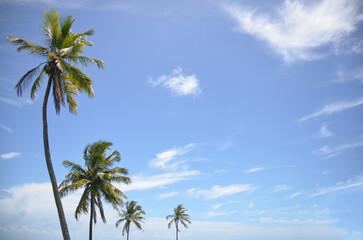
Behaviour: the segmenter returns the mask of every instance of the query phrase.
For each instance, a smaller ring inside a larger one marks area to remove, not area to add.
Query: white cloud
[[[231,211],[227,212],[221,211],[217,212],[215,211],[211,211],[206,214],[208,218],[209,217],[222,216],[235,214],[238,212],[236,211]]]
[[[318,149],[313,151],[315,154],[323,158],[324,159],[330,158],[336,156],[349,149],[353,149],[358,147],[362,147],[363,145],[363,140],[360,140],[360,141],[344,144],[332,147],[326,145]]]
[[[323,124],[320,129],[319,132],[319,137],[324,138],[330,137],[334,135],[329,129],[328,129],[326,124]]]
[[[11,152],[6,154],[1,154],[1,158],[4,159],[10,159],[21,155],[21,153],[15,152]]]
[[[211,209],[216,210],[222,207],[224,205],[220,203],[218,204],[216,204],[211,207],[213,208]]]
[[[7,98],[1,97],[0,98],[0,102],[1,102],[12,105],[12,106],[21,107],[21,104],[18,102]]]
[[[255,167],[257,168],[252,168],[245,171],[247,173],[253,173],[267,169],[265,168]]]
[[[191,189],[187,192],[190,194],[194,194],[197,197],[201,196],[207,199],[213,199],[225,196],[228,196],[236,194],[242,192],[246,192],[254,190],[255,188],[257,188],[250,184],[237,184],[233,185],[230,185],[225,187],[221,187],[217,185],[213,186],[211,190],[201,190]]]
[[[232,143],[231,142],[227,142],[223,144],[218,148],[218,151],[224,151],[232,146]]]
[[[38,240],[61,239],[61,233],[58,220],[50,183],[33,183],[13,187],[6,189],[8,196],[0,198],[0,234],[4,240],[17,239],[23,239],[25,235],[28,240]],[[341,240],[346,231],[330,226],[323,225],[307,227],[296,224],[287,226],[265,227],[254,225],[252,221],[247,224],[240,222],[206,221],[193,220],[188,229],[182,229],[181,233],[184,239],[189,240],[206,238],[212,240],[242,238],[253,238],[257,240],[266,239],[273,237],[277,239],[282,239],[296,240],[301,239],[302,234],[306,239],[322,240],[324,239],[337,240]],[[84,239],[88,234],[89,215],[82,215],[78,222],[74,218],[74,211],[80,197],[80,193],[76,193],[66,197],[62,200],[68,224],[72,239],[77,240]],[[167,221],[162,217],[148,217],[143,226],[144,232],[131,228],[131,234],[133,239],[165,240],[174,238],[175,232],[167,228]],[[95,239],[112,240],[117,236],[121,236],[121,228],[115,228],[114,224],[118,218],[117,213],[113,211],[111,206],[105,204],[105,214],[107,219],[107,223],[103,225],[102,221],[98,221],[93,232]],[[145,209],[147,213],[150,211]]]
[[[10,133],[12,132],[12,129],[5,125],[4,124],[0,124],[0,127],[4,129],[6,131]]]
[[[346,110],[352,108],[357,107],[363,104],[363,98],[359,98],[351,101],[343,101],[335,102],[325,106],[319,110],[309,115],[303,117],[299,119],[299,122],[303,122],[312,118],[318,117],[324,115],[328,115]]]
[[[254,203],[252,201],[249,205],[250,210],[254,205]]]
[[[336,185],[336,186],[331,187],[323,188],[318,191],[314,193],[309,195],[309,197],[313,197],[322,195],[334,192],[345,189],[350,188],[361,186],[363,185],[363,177],[359,177],[355,179],[349,179],[346,181],[338,182]]]
[[[263,217],[265,218],[260,218],[259,221],[265,223],[270,223],[289,224],[302,224],[307,225],[305,224],[320,225],[327,225],[335,223],[338,220],[329,220],[311,219],[274,219],[271,217]]]
[[[337,76],[339,78],[334,81],[332,82],[339,83],[344,83],[352,81],[357,81],[361,83],[363,83],[363,66],[360,66],[360,67],[354,70],[350,71],[345,71],[341,69],[340,68],[337,72]]]
[[[174,148],[170,150],[165,151],[156,155],[156,159],[152,160],[149,165],[166,170],[170,169],[174,170],[183,163],[181,162],[183,161],[175,161],[171,164],[170,162],[176,158],[177,157],[185,154],[192,150],[192,148],[196,145],[192,143],[189,144],[184,146],[185,147]]]
[[[126,192],[128,191],[141,190],[153,189],[154,188],[161,187],[172,184],[178,182],[188,180],[192,177],[200,174],[200,172],[196,170],[192,171],[175,172],[151,176],[132,176],[132,183],[128,185],[122,185],[122,190]]]
[[[173,191],[175,192],[167,192],[160,194],[159,193],[159,197],[158,195],[159,199],[163,199],[172,197],[177,195],[179,193],[177,192]]]
[[[296,192],[290,195],[289,198],[292,199],[303,194],[303,192],[299,191],[297,192]]]
[[[318,53],[319,47],[327,47],[332,45],[337,47],[344,42],[345,43],[349,35],[356,30],[357,26],[363,19],[358,9],[359,0],[338,0],[334,1],[326,0],[305,2],[294,0],[286,0],[282,6],[278,9],[277,15],[259,14],[254,10],[234,5],[230,5],[226,7],[227,13],[237,21],[239,26],[238,30],[247,33],[267,42],[278,54],[282,55],[285,61],[290,62],[298,60],[310,60],[320,58],[326,53]]]
[[[172,93],[178,96],[182,96],[191,95],[195,97],[197,96],[201,93],[201,89],[199,84],[199,80],[196,78],[195,74],[189,75],[185,75],[181,67],[177,67],[177,68],[173,70],[171,75],[165,75],[159,76],[157,80],[153,81],[150,77],[148,82],[155,86],[161,85],[165,88],[169,89]]]
[[[273,192],[276,192],[285,191],[289,189],[288,185],[284,184],[283,185],[279,185],[275,186]]]

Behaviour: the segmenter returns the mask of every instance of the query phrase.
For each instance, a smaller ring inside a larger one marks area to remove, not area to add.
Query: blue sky
[[[363,126],[361,122],[363,111],[363,20],[362,3],[357,0],[281,1],[203,1],[103,1],[99,1],[16,0],[12,1],[0,0],[0,139],[0,234],[3,239],[62,239],[43,154],[41,109],[44,85],[32,103],[28,90],[22,98],[17,97],[14,87],[18,79],[42,60],[17,51],[6,40],[7,36],[21,37],[40,44],[44,43],[40,33],[41,13],[50,8],[59,11],[62,16],[73,15],[76,19],[72,30],[78,33],[93,28],[97,31],[90,39],[96,46],[87,48],[84,55],[105,60],[105,70],[84,69],[94,80],[95,99],[79,95],[79,115],[72,115],[64,108],[56,116],[52,100],[49,104],[48,118],[51,153],[57,180],[62,181],[67,171],[60,162],[68,160],[82,164],[82,151],[87,144],[101,139],[114,142],[113,150],[121,151],[121,165],[129,169],[133,184],[119,186],[131,200],[136,200],[146,211],[145,233],[131,228],[131,239],[174,239],[174,230],[168,230],[165,218],[181,202],[189,211],[192,221],[190,229],[181,229],[180,239],[240,240],[278,239],[282,240],[363,239],[363,205]],[[84,239],[88,233],[88,216],[82,216],[78,223],[74,218],[74,209],[81,195],[77,193],[62,199],[72,239]],[[98,221],[94,229],[95,239],[121,239],[121,230],[114,227],[118,215],[108,206],[106,210],[107,225]]]

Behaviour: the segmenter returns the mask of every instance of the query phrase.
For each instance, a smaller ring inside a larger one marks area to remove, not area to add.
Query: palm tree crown
[[[180,204],[175,208],[174,209],[174,215],[170,215],[166,216],[166,220],[171,219],[171,220],[168,224],[168,228],[170,228],[173,222],[175,222],[174,223],[176,227],[176,239],[178,240],[178,232],[180,231],[179,228],[179,221],[185,228],[189,228],[188,227],[187,223],[191,224],[190,217],[186,212],[189,211],[183,207],[184,206]]]
[[[70,30],[74,20],[70,15],[62,23],[59,19],[58,12],[53,11],[43,12],[42,34],[45,35],[46,47],[41,46],[21,38],[13,37],[8,37],[8,40],[12,43],[19,46],[16,50],[21,51],[26,51],[33,55],[36,55],[46,60],[26,73],[16,85],[17,94],[21,96],[24,88],[28,86],[30,81],[40,72],[36,78],[31,88],[31,98],[34,100],[36,92],[39,88],[44,79],[48,78],[48,85],[53,87],[52,89],[55,107],[57,114],[60,112],[60,105],[65,106],[66,101],[69,107],[69,111],[73,113],[77,113],[78,102],[74,98],[80,92],[85,92],[91,97],[95,96],[92,87],[92,79],[75,66],[87,66],[90,64],[95,64],[102,69],[104,65],[103,61],[97,59],[81,56],[86,45],[93,46],[93,43],[86,38],[94,34],[93,28],[83,33],[74,33]]]
[[[123,176],[128,174],[128,169],[119,167],[110,168],[115,163],[121,160],[119,152],[113,151],[110,155],[106,156],[107,152],[112,144],[111,142],[99,141],[92,144],[87,145],[84,151],[85,168],[83,168],[79,165],[66,160],[63,161],[63,165],[70,170],[65,179],[60,185],[60,195],[63,197],[82,188],[84,188],[80,201],[75,212],[75,218],[78,220],[80,214],[84,213],[87,214],[90,207],[90,239],[92,239],[92,221],[96,224],[96,215],[95,206],[98,207],[103,222],[107,222],[103,210],[103,204],[102,199],[108,203],[111,203],[114,209],[118,211],[118,207],[124,204],[123,198],[127,198],[122,191],[116,187],[111,183],[123,183],[127,184],[131,182],[129,177]]]
[[[138,229],[143,230],[140,223],[144,222],[144,218],[145,219],[142,215],[146,214],[145,213],[139,204],[138,206],[136,201],[126,202],[126,210],[122,210],[122,212],[118,215],[121,217],[115,224],[117,228],[122,222],[125,222],[122,232],[123,237],[126,231],[127,235],[127,239],[129,239],[129,232],[131,223],[134,223]]]

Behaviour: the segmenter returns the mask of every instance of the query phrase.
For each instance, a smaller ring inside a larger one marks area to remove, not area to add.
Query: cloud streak
[[[188,193],[197,197],[203,197],[206,199],[214,199],[226,196],[228,196],[243,192],[248,192],[254,190],[256,187],[251,184],[233,184],[235,185],[230,185],[225,187],[221,187],[218,185],[212,187],[211,190],[202,190],[192,189],[188,190]]]
[[[326,51],[322,53],[318,51],[320,47],[329,45],[338,46],[345,41],[348,36],[357,29],[357,25],[363,20],[362,16],[358,10],[359,1],[355,0],[348,1],[342,0],[331,1],[327,0],[318,1],[312,1],[308,4],[301,1],[293,0],[287,0],[278,8],[276,15],[260,14],[255,10],[235,5],[230,5],[225,8],[227,13],[238,22],[238,31],[244,32],[256,37],[268,43],[277,53],[281,55],[286,62],[293,62],[297,60],[311,60],[320,58],[324,55]]]
[[[336,186],[329,187],[325,188],[323,188],[314,193],[309,195],[309,197],[314,197],[319,196],[338,191],[355,187],[362,186],[363,186],[363,177],[359,177],[355,179],[350,179],[346,181],[340,182],[337,183]]]
[[[177,182],[188,180],[195,176],[199,175],[200,173],[199,171],[195,170],[194,171],[190,171],[176,172],[157,175],[151,176],[133,176],[132,179],[132,183],[128,185],[123,185],[119,188],[126,192],[129,191],[144,190],[151,189],[168,185],[173,184]]]
[[[338,155],[347,150],[356,148],[361,147],[363,146],[363,140],[360,140],[360,141],[344,144],[332,147],[326,145],[318,149],[313,151],[315,154],[323,158],[324,159],[326,159],[337,156]]]
[[[21,153],[17,152],[8,152],[10,153],[2,154],[0,155],[2,159],[10,159],[16,157],[21,156]]]
[[[12,129],[7,126],[3,124],[0,124],[1,129],[2,128],[9,133],[12,133]]]
[[[341,101],[335,102],[325,106],[319,110],[313,113],[303,117],[298,120],[299,122],[303,122],[308,120],[314,118],[324,115],[329,115],[343,111],[356,107],[357,107],[363,104],[363,98],[359,98],[354,100],[348,101]]]
[[[267,168],[263,168],[255,167],[257,168],[252,168],[245,171],[245,173],[253,173],[261,171],[266,169]]]

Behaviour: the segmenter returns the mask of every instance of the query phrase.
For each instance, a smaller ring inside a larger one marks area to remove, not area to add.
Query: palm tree
[[[90,212],[89,240],[92,240],[92,232],[93,222],[96,223],[96,206],[99,210],[103,222],[107,222],[104,213],[102,199],[108,203],[111,203],[114,209],[118,211],[118,207],[124,204],[123,198],[127,198],[122,191],[116,187],[111,183],[123,183],[127,184],[131,182],[129,177],[123,176],[128,174],[128,169],[119,167],[110,168],[115,163],[121,160],[119,152],[113,151],[110,155],[106,156],[108,150],[110,150],[112,143],[103,141],[99,141],[92,144],[87,145],[84,151],[83,157],[85,161],[85,168],[83,168],[79,165],[67,160],[63,161],[63,165],[70,170],[65,179],[60,185],[60,196],[63,197],[82,188],[84,188],[81,198],[75,212],[75,217],[78,221],[80,214]]]
[[[31,88],[31,98],[35,100],[35,92],[39,89],[42,82],[46,79],[47,85],[43,102],[42,114],[43,124],[43,137],[45,157],[46,163],[52,186],[53,192],[63,236],[64,240],[70,240],[68,229],[61,200],[59,195],[57,182],[52,163],[50,153],[48,137],[47,110],[48,97],[52,88],[56,113],[59,114],[61,105],[65,106],[67,101],[70,112],[76,114],[78,103],[74,98],[79,92],[85,92],[93,98],[94,94],[92,87],[92,79],[80,69],[76,67],[77,65],[88,66],[88,64],[96,64],[98,68],[103,68],[103,62],[97,59],[81,56],[86,45],[93,46],[91,42],[87,40],[87,36],[92,36],[94,32],[93,28],[83,33],[73,33],[71,29],[74,19],[70,16],[60,23],[58,12],[53,11],[43,12],[42,32],[48,45],[44,47],[23,39],[14,37],[8,37],[9,41],[18,46],[17,51],[26,51],[31,54],[41,57],[45,60],[34,68],[28,71],[20,80],[16,85],[17,95],[21,96],[23,91],[40,70],[39,74],[35,79]]]
[[[122,232],[123,237],[126,231],[127,235],[127,240],[129,240],[129,234],[130,226],[132,222],[136,225],[137,228],[143,230],[141,226],[141,222],[144,222],[145,217],[141,216],[141,215],[145,214],[140,205],[139,204],[138,206],[136,201],[126,202],[126,211],[124,210],[118,215],[121,217],[116,223],[116,228],[123,222],[125,222]]]
[[[176,240],[178,240],[178,232],[180,231],[178,225],[180,221],[184,227],[187,228],[188,228],[188,224],[187,226],[186,222],[190,224],[191,224],[190,217],[186,212],[189,211],[183,207],[184,206],[180,204],[175,208],[174,209],[174,215],[170,215],[166,216],[166,220],[170,219],[172,220],[168,223],[168,227],[169,229],[174,221],[176,228]]]

